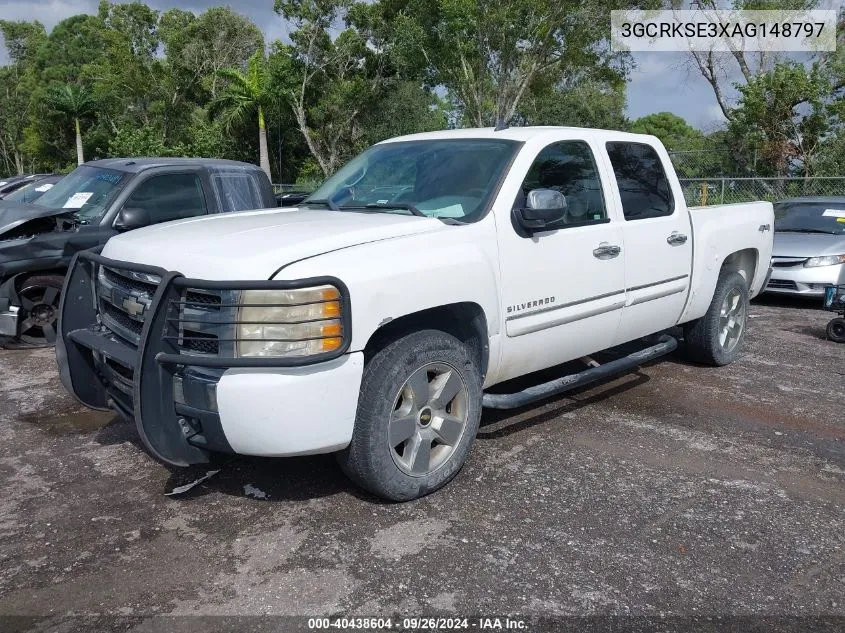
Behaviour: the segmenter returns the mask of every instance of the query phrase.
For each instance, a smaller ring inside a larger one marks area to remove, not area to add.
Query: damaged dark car
[[[98,160],[83,164],[58,182],[33,203],[16,205],[5,204],[0,209],[0,345],[9,347],[53,345],[56,338],[56,323],[61,292],[67,267],[73,255],[83,249],[98,252],[114,234],[154,224],[210,214],[273,207],[277,206],[269,179],[261,169],[251,164],[224,160],[164,158]]]

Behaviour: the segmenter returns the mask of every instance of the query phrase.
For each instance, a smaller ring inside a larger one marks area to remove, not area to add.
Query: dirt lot
[[[617,615],[666,616],[764,615],[845,616],[845,348],[822,339],[829,315],[808,303],[755,302],[746,354],[741,361],[721,370],[688,365],[677,355],[603,385],[508,415],[488,411],[467,466],[450,486],[431,497],[401,505],[383,504],[349,486],[330,456],[281,460],[234,458],[219,474],[180,497],[163,494],[205,472],[168,471],[141,451],[132,424],[81,409],[58,383],[52,351],[0,351],[0,484],[0,615],[36,616],[30,620],[5,620],[1,628],[73,631],[118,626],[123,630],[154,630],[157,614],[347,614],[417,616],[424,614]],[[189,628],[194,619],[171,620]]]

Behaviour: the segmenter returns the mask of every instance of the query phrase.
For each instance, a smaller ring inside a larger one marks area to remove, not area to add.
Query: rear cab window
[[[621,200],[625,221],[631,221],[673,215],[675,204],[670,183],[661,160],[657,152],[651,145],[635,142],[607,142],[606,147],[615,177]]]
[[[212,175],[212,182],[223,212],[229,212],[258,209],[263,208],[262,198],[259,186],[254,175],[246,172],[217,172]]]

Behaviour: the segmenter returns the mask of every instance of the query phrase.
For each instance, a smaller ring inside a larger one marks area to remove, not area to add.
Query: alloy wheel
[[[397,467],[408,475],[421,477],[431,474],[448,461],[464,434],[467,425],[468,407],[468,390],[463,378],[455,368],[445,363],[430,363],[414,371],[400,389],[396,397],[388,428],[388,432],[391,455]]]

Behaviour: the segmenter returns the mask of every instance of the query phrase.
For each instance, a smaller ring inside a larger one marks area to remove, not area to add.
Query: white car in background
[[[845,284],[845,196],[837,197],[809,197],[784,200],[774,204],[775,216],[775,233],[772,262],[773,272],[765,290],[772,293],[822,297],[826,286]]]

